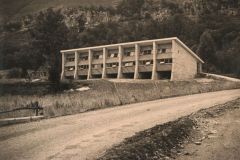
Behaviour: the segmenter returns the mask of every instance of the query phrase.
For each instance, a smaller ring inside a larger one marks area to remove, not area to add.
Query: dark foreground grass
[[[175,158],[178,153],[181,153],[181,149],[185,147],[183,146],[194,139],[195,130],[202,121],[202,119],[213,117],[217,117],[221,115],[225,112],[231,110],[240,108],[240,99],[239,99],[220,105],[215,106],[209,109],[203,109],[196,113],[189,116],[184,117],[171,122],[166,123],[162,125],[158,125],[150,129],[137,133],[135,136],[125,139],[125,141],[114,147],[108,150],[103,156],[98,159],[100,160],[117,160],[121,159],[128,160],[155,160],[164,159]]]
[[[124,142],[119,145],[114,147],[106,152],[106,154],[102,157],[98,159],[103,160],[117,160],[121,159],[128,160],[132,160],[136,159],[141,160],[156,159],[156,160],[165,158],[166,157],[171,157],[172,148],[176,153],[181,146],[184,140],[189,137],[190,132],[195,124],[193,120],[187,117],[185,117],[176,121],[167,123],[166,124],[157,126],[148,130],[143,131],[138,133],[134,136],[125,140]]]

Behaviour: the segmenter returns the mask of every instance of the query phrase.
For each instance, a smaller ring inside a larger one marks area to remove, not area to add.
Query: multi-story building
[[[177,38],[173,36],[173,38],[158,39],[123,43],[99,46],[66,50],[61,50],[62,58],[62,72],[61,79],[68,78],[84,80],[82,79],[108,78],[113,78],[122,79],[126,78],[135,79],[150,79],[154,80],[158,79],[181,80],[194,78],[201,70],[203,62],[196,54]]]

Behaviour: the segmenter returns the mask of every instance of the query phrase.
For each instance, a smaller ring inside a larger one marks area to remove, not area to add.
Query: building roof
[[[191,54],[191,55],[202,63],[204,63],[204,61],[197,55],[188,47],[179,39],[176,37],[172,37],[170,38],[165,38],[159,39],[147,40],[139,41],[129,42],[113,44],[108,45],[104,45],[89,47],[79,48],[66,50],[62,50],[59,52],[63,53],[79,51],[82,51],[92,49],[92,50],[96,49],[105,48],[121,46],[128,45],[132,45],[137,43],[137,44],[153,42],[155,41],[159,42],[170,41],[175,40],[177,42]]]

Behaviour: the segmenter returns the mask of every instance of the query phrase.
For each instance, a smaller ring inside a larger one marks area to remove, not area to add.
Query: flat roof
[[[146,40],[130,42],[119,43],[115,44],[105,45],[96,46],[90,47],[78,48],[66,50],[62,50],[59,52],[64,53],[71,52],[82,51],[91,49],[93,50],[95,49],[108,48],[122,46],[138,44],[144,43],[155,42],[153,41],[159,42],[170,41],[174,40],[176,41],[183,47],[191,54],[192,54],[192,56],[199,60],[202,64],[203,63],[205,62],[198,56],[188,47],[179,39],[176,37],[172,37],[168,38],[156,39],[150,40]]]

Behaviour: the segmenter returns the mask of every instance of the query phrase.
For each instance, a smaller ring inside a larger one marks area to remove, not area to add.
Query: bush
[[[21,70],[17,68],[12,68],[14,69],[11,69],[7,75],[7,78],[21,78],[22,72]]]

